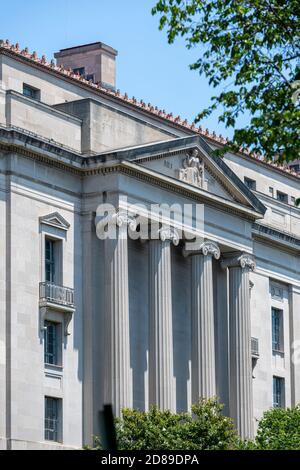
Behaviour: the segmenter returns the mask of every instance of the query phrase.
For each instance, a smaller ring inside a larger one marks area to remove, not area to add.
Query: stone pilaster
[[[220,251],[218,246],[213,242],[208,241],[201,244],[197,251],[188,251],[184,250],[184,256],[191,255],[192,257],[192,340],[192,402],[195,403],[201,398],[208,398],[216,395],[216,375],[215,352],[214,315],[213,282],[212,259],[220,259]]]
[[[149,245],[149,290],[150,294],[149,303],[150,307],[149,342],[149,399],[150,405],[156,405],[163,410],[175,410],[175,391],[173,385],[173,345],[172,322],[172,298],[171,275],[171,243],[178,245],[179,241],[177,232],[173,229],[168,228],[159,230],[159,240],[150,240]]]
[[[132,371],[130,365],[129,309],[128,266],[128,243],[127,236],[128,225],[133,229],[135,225],[135,221],[125,213],[120,212],[115,216],[116,222],[116,239],[108,238],[104,241],[105,251],[105,305],[104,320],[105,356],[98,359],[104,361],[104,402],[108,404],[112,403],[115,415],[120,416],[122,408],[132,407],[133,396],[132,389]]]
[[[248,254],[240,254],[226,258],[222,262],[222,268],[229,268],[229,332],[230,366],[230,380],[229,389],[230,397],[229,404],[231,417],[233,418],[239,433],[242,438],[253,438],[253,401],[252,378],[251,343],[250,295],[249,282],[249,272],[254,270],[256,266],[255,261],[253,256]]]

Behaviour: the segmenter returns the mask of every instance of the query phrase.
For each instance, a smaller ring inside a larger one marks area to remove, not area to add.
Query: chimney
[[[104,87],[112,89],[115,89],[116,85],[116,57],[118,53],[115,49],[100,42],[90,44],[77,46],[71,48],[63,49],[53,55],[57,61],[57,65],[62,65],[66,68],[71,68],[74,72],[84,76],[87,80],[91,80],[95,83],[99,83]]]

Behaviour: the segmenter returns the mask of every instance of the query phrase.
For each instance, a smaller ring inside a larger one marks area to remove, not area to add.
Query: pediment
[[[67,231],[69,229],[70,225],[58,212],[54,212],[45,216],[40,217],[40,224],[49,225],[59,229]]]
[[[200,190],[217,196],[229,201],[236,202],[254,210],[262,215],[265,213],[266,208],[229,167],[222,158],[212,153],[212,150],[204,140],[198,136],[194,136],[187,138],[181,138],[148,146],[131,151],[128,160],[158,173],[166,176]]]
[[[234,192],[223,183],[223,179],[217,176],[205,163],[205,158],[203,158],[200,152],[194,149],[193,151],[182,152],[176,155],[166,155],[161,159],[149,159],[144,162],[139,162],[144,166],[150,169],[183,182],[192,186],[212,193],[231,201],[235,201]]]

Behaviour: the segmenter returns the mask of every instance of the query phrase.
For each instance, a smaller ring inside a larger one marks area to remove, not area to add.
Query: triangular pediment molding
[[[218,195],[227,199],[232,200],[249,208],[251,208],[259,214],[264,215],[266,208],[261,202],[248,188],[244,183],[231,169],[224,161],[221,157],[215,155],[211,147],[200,136],[192,136],[190,137],[180,138],[128,150],[121,150],[116,152],[116,157],[121,160],[126,160],[148,168],[160,174],[172,177],[172,170],[168,171],[168,160],[175,171],[173,177],[194,187],[198,186],[201,190],[201,183],[198,184],[188,180],[194,176],[188,174],[193,172],[183,166],[182,170],[182,165],[187,156],[193,156],[195,151],[199,157],[203,168],[197,173],[204,175],[204,180],[202,186],[203,191],[214,193],[216,191]],[[160,167],[153,164],[155,160],[163,160],[166,166],[165,168]],[[187,169],[187,178],[180,178],[180,171],[184,171],[181,174],[182,176]],[[176,162],[179,157],[180,163],[178,167]],[[206,179],[207,185],[204,185]]]
[[[64,217],[57,212],[55,212],[44,216],[40,217],[39,222],[40,220],[40,224],[45,225],[51,226],[56,228],[59,229],[66,231],[70,228],[70,224],[64,219]]]

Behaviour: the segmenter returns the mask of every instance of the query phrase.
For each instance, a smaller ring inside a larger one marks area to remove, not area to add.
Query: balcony
[[[50,282],[42,282],[39,286],[39,291],[40,321],[40,328],[43,333],[45,326],[45,322],[49,310],[55,311],[60,313],[64,315],[64,326],[65,336],[68,336],[69,334],[68,328],[73,315],[75,311],[74,293],[74,289],[69,288],[62,286],[60,286]]]
[[[258,359],[260,355],[259,352],[259,342],[258,338],[251,337],[251,350],[252,358],[254,359]]]
[[[74,300],[74,289],[56,285],[50,282],[41,282],[40,285],[40,303],[49,303],[54,304],[72,309],[76,308],[75,307]]]

